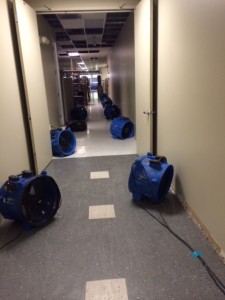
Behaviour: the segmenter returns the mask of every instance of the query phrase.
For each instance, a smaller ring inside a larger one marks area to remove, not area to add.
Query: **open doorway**
[[[129,29],[123,36],[119,35],[120,43],[122,38],[122,44],[118,44],[116,48],[114,47],[107,61],[107,65],[109,77],[107,79],[109,94],[115,101],[122,101],[119,104],[123,105],[122,110],[127,117],[131,113],[133,117],[132,119],[136,124],[137,128],[141,123],[137,117],[137,111],[136,108],[144,100],[136,92],[134,87],[138,86],[143,86],[143,91],[145,88],[142,83],[142,76],[145,76],[145,68],[150,68],[150,65],[145,65],[145,61],[142,59],[139,61],[143,71],[138,79],[137,73],[134,77],[134,69],[132,72],[130,68],[135,62],[130,63],[128,59],[134,55],[134,47],[127,47],[127,39],[131,31]],[[142,18],[142,12],[147,10],[150,14],[151,6],[147,0],[143,0],[141,1],[132,1],[132,8],[127,10],[131,11],[138,6],[141,13],[133,22],[136,28],[138,28],[137,24]],[[43,11],[54,14],[53,9],[54,6],[51,0],[52,8],[44,4],[42,8],[36,9],[40,15]],[[145,122],[145,127],[141,130],[139,130],[139,137],[145,133],[146,136],[150,136],[151,129],[148,122]],[[95,13],[104,8],[99,8],[99,1],[92,1],[92,6],[90,6]],[[119,1],[110,2],[111,8],[110,13],[118,11],[118,7],[113,10]],[[145,38],[151,39],[150,28],[144,28],[139,26],[139,30],[147,29]],[[28,3],[32,4],[34,8],[39,5],[35,1],[29,0]],[[151,78],[146,78],[147,86],[151,88]],[[124,9],[127,5],[127,3],[121,4],[120,2],[119,10]],[[143,44],[137,46],[145,51],[145,39]],[[58,11],[68,14],[70,10],[65,12],[63,9],[58,7]],[[120,97],[120,99],[112,94],[115,90]],[[151,150],[151,145],[147,145],[147,151]],[[49,65],[48,62],[43,64],[47,69]],[[136,67],[138,64],[136,58],[137,55],[135,53],[135,59]],[[135,36],[140,33],[135,28]],[[144,114],[141,110],[138,114]],[[72,4],[71,0],[66,2]],[[139,51],[139,56],[143,54]],[[84,1],[82,3],[86,3],[89,1]],[[76,5],[81,4],[79,1]],[[87,7],[83,10],[87,11]],[[146,54],[149,54],[148,50]],[[136,107],[134,104],[136,101]],[[59,4],[58,1],[56,6]],[[142,145],[141,141],[139,144]],[[133,42],[134,44],[134,37]]]
[[[84,100],[83,104],[87,110],[88,114],[87,125],[87,132],[75,133],[78,142],[75,157],[79,154],[83,157],[85,150],[87,156],[128,154],[132,154],[136,153],[136,142],[134,137],[128,141],[117,141],[113,139],[110,133],[110,125],[112,120],[106,120],[104,114],[104,108],[100,105],[97,92],[99,85],[98,78],[99,76],[101,81],[100,85],[102,92],[107,94],[113,102],[122,111],[122,115],[130,119],[135,123],[135,115],[134,62],[134,15],[132,11],[127,12],[94,12],[58,14],[50,14],[38,15],[38,22],[40,34],[45,37],[45,28],[51,27],[55,34],[57,46],[57,54],[62,97],[64,104],[60,107],[64,110],[59,114],[64,116],[64,121],[63,126],[67,125],[70,120],[70,113],[74,104],[74,98],[77,105],[80,96],[75,90],[82,85],[81,94],[82,91]],[[44,57],[47,46],[42,48],[44,73],[49,67],[48,62]],[[89,80],[88,84],[90,91],[89,96],[84,88],[87,84],[82,79],[86,77]],[[64,106],[66,101],[68,105],[69,109]],[[89,145],[84,145],[86,140]],[[50,31],[46,30],[46,36]],[[92,123],[95,119],[96,124]],[[49,81],[49,75],[46,80]],[[92,150],[86,151],[87,148]],[[66,98],[70,99],[68,102]],[[102,137],[98,134],[101,133]]]

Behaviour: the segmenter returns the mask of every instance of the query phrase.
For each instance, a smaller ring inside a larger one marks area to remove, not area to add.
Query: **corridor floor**
[[[73,159],[62,158],[53,160],[46,170],[55,179],[61,192],[62,204],[53,221],[48,226],[23,232],[15,240],[0,251],[0,299],[9,300],[63,300],[173,300],[221,300],[225,298],[196,257],[165,228],[144,210],[134,202],[128,188],[128,179],[131,166],[136,157],[135,139],[130,139],[131,145],[126,148],[127,153],[121,148],[117,146],[117,141],[110,137],[100,145],[96,144],[102,153],[98,155],[93,155],[97,150],[92,149],[89,153],[88,147],[82,151],[82,137],[77,137],[79,146]],[[201,252],[208,264],[221,280],[225,283],[225,266],[210,245],[197,226],[189,217],[173,193],[168,195],[160,205],[154,205],[145,200],[141,203],[153,215],[161,220],[161,213],[170,227],[196,250]],[[15,222],[4,220],[0,227],[0,247],[21,232],[21,226]],[[97,108],[95,116],[99,115],[99,123],[110,124],[100,120],[102,112],[98,104],[92,106]],[[114,145],[109,147],[113,153],[107,152],[103,145],[109,143],[109,139],[113,140]],[[91,124],[92,114],[90,115],[89,131],[94,130]]]
[[[110,130],[111,121],[105,119],[104,114],[104,110],[102,106],[98,101],[98,97],[96,92],[91,92],[91,103],[87,106],[88,116],[87,124],[88,128],[87,131],[75,133],[76,141],[76,150],[74,154],[67,157],[67,158],[82,157],[98,156],[111,155],[119,155],[136,154],[136,142],[135,137],[123,140],[113,139],[111,135]]]
[[[62,198],[62,204],[53,222],[43,228],[23,232],[19,237],[0,252],[0,298],[6,300],[22,300],[26,299],[37,300],[43,299],[52,300],[154,300],[188,300],[192,299],[211,300],[225,299],[198,260],[192,257],[192,253],[153,218],[133,202],[127,184],[131,165],[135,159],[135,155],[117,156],[91,157],[86,158],[53,160],[48,169],[49,174],[55,179],[59,186]],[[143,203],[151,213],[160,218],[158,209],[160,209],[169,226],[196,249],[202,252],[204,258],[220,278],[225,282],[225,267],[198,228],[188,216],[173,194],[169,194],[162,204],[155,206],[146,201]],[[21,229],[20,225],[10,221],[5,221],[1,225],[0,246],[5,243],[17,234]]]

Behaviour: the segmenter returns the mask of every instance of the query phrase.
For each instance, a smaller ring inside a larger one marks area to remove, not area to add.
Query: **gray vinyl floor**
[[[0,251],[0,299],[7,300],[59,300],[63,299],[70,300],[186,300],[194,299],[203,300],[219,300],[225,299],[205,270],[198,259],[192,257],[192,253],[167,230],[145,211],[132,201],[132,196],[128,189],[128,179],[131,166],[136,157],[136,143],[135,138],[123,141],[113,140],[109,132],[109,122],[104,119],[103,110],[93,93],[93,99],[88,111],[89,115],[87,132],[76,134],[77,146],[75,154],[67,158],[54,159],[46,170],[55,179],[61,192],[62,204],[53,221],[46,227],[21,232],[21,226],[13,221],[4,220],[0,225],[0,247],[21,233],[14,241]],[[225,283],[225,266],[211,247],[198,228],[188,216],[173,194],[169,194],[162,204],[155,206],[148,201],[141,202],[152,215],[160,219],[159,209],[168,225],[197,251],[201,251],[204,259],[220,279]]]
[[[25,299],[40,300],[44,299],[103,300],[165,300],[169,299],[180,300],[200,299],[205,300],[225,299],[223,295],[217,288],[203,267],[197,259],[192,257],[191,252],[154,219],[132,201],[127,185],[131,165],[135,159],[136,155],[124,155],[53,160],[47,170],[49,175],[53,176],[59,186],[62,197],[62,204],[54,220],[46,227],[36,230],[25,231],[19,237],[0,252],[0,299],[9,300]],[[198,228],[187,215],[173,194],[169,194],[162,204],[155,206],[144,200],[143,204],[151,213],[160,218],[158,209],[160,209],[169,226],[195,249],[201,251],[204,258],[215,273],[225,283],[225,266],[203,236]],[[0,246],[16,235],[21,229],[20,225],[10,221],[4,221],[0,228]],[[90,207],[97,209],[107,207],[106,213],[99,217],[97,212],[97,218],[90,218]],[[90,172],[108,171],[109,178],[90,179]]]

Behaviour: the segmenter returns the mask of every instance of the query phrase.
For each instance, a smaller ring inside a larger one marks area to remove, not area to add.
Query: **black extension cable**
[[[144,206],[138,201],[133,200],[135,201],[134,202],[144,210],[159,223],[165,228],[175,237],[182,243],[194,254],[196,253],[192,246],[190,245],[182,238],[171,229],[163,216],[161,211],[158,208],[158,211],[163,221],[160,220],[154,215]],[[206,262],[201,256],[197,254],[196,256],[199,260],[208,273],[210,277],[211,277],[215,284],[221,292],[225,295],[225,285],[217,276],[211,269]]]

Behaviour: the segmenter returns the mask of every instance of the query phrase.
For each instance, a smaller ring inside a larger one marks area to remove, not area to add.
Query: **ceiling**
[[[27,3],[36,10],[37,14],[42,14],[45,19],[55,31],[59,62],[61,70],[72,70],[70,69],[95,71],[107,65],[107,58],[114,44],[130,13],[133,11],[140,0],[132,0],[128,1],[120,0],[45,0],[26,0]],[[73,52],[78,52],[79,56],[75,57],[68,56]]]

